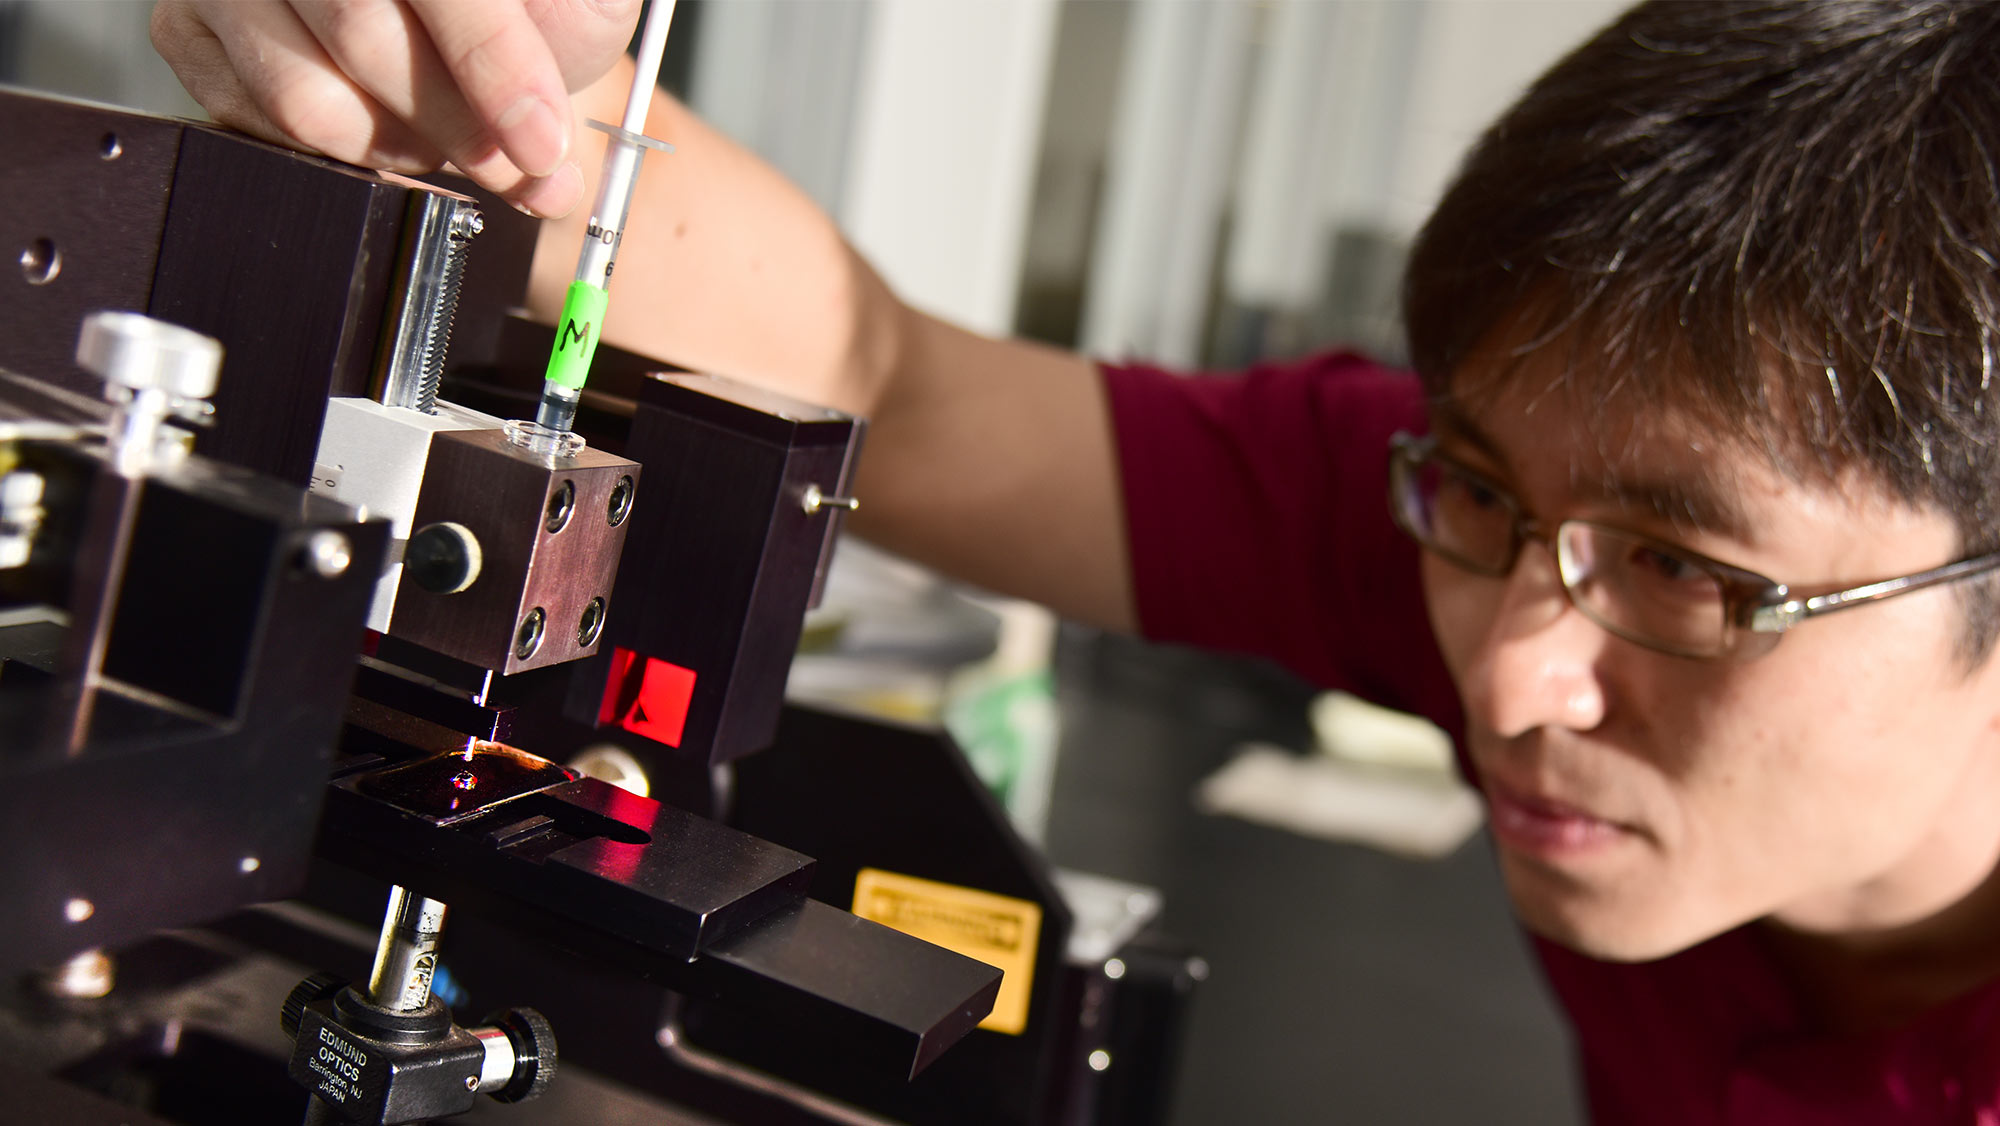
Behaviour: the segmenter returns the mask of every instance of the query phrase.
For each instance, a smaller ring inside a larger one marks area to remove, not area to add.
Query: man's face
[[[1756,659],[1704,661],[1661,654],[1609,635],[1565,601],[1548,547],[1531,539],[1506,578],[1480,577],[1426,553],[1422,567],[1427,600],[1440,646],[1466,706],[1470,759],[1487,798],[1504,878],[1525,923],[1541,934],[1595,956],[1631,961],[1662,956],[1766,915],[1808,931],[1844,933],[1906,926],[1962,896],[1993,867],[1996,717],[2000,710],[2000,660],[1968,673],[1955,648],[1963,609],[1949,590],[1930,590],[1806,621]],[[1549,348],[1519,364],[1503,389],[1460,418],[1445,410],[1434,422],[1440,453],[1472,466],[1515,493],[1525,513],[1547,527],[1574,517],[1632,529],[1813,594],[1934,567],[1954,557],[1957,536],[1942,513],[1908,507],[1859,477],[1821,486],[1788,479],[1756,455],[1672,425],[1578,411],[1564,392],[1542,393],[1566,349]],[[1735,528],[1696,528],[1660,509],[1687,511],[1689,504],[1734,516]]]

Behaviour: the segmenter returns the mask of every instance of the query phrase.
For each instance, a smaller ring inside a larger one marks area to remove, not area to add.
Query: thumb
[[[606,73],[631,41],[643,4],[638,0],[530,0],[526,10],[550,47],[568,89],[573,92],[591,84]]]

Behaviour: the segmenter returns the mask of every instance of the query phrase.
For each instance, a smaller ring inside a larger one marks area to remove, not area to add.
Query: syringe
[[[536,420],[540,427],[566,434],[572,429],[578,403],[601,332],[608,302],[607,289],[627,220],[644,153],[648,148],[670,151],[672,146],[642,135],[674,9],[674,0],[654,0],[641,35],[636,67],[621,126],[615,127],[594,120],[588,123],[609,136],[597,197],[579,257],[574,281],[568,289],[547,371]]]

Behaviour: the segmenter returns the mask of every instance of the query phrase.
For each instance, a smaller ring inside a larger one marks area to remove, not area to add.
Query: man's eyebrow
[[[1748,544],[1755,541],[1754,525],[1742,507],[1707,476],[1648,479],[1631,479],[1618,476],[1614,470],[1600,474],[1572,473],[1572,487],[1579,496],[1611,502],[1622,508],[1644,512],[1679,530],[1690,530],[1720,536]]]
[[[1430,410],[1431,427],[1434,435],[1462,441],[1472,446],[1497,466],[1506,466],[1508,461],[1496,442],[1461,408],[1453,402],[1433,403]]]
[[[1621,508],[1642,512],[1676,529],[1717,535],[1746,543],[1754,542],[1753,523],[1738,502],[1709,474],[1660,478],[1626,478],[1609,468],[1596,475],[1574,466],[1569,477],[1572,493],[1588,500],[1612,503]],[[1469,445],[1499,467],[1511,467],[1511,461],[1496,442],[1456,403],[1433,403],[1430,416],[1434,434]]]

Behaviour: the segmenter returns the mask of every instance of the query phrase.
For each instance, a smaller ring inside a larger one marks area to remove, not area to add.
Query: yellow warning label
[[[982,1021],[980,1027],[1018,1036],[1025,1029],[1041,922],[1041,907],[1033,902],[874,869],[862,869],[857,877],[853,914],[996,967],[1004,973],[993,1011]]]

